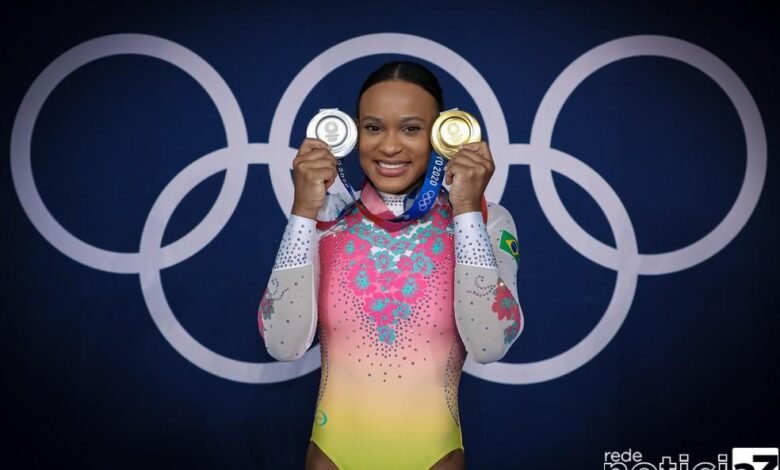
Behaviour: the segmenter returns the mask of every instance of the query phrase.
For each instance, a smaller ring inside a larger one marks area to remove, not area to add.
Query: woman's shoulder
[[[512,217],[510,212],[503,206],[498,203],[487,201],[487,213],[488,217],[501,218],[506,218],[511,219]],[[449,198],[449,191],[442,191],[439,196],[438,204],[445,205],[450,205]]]
[[[504,236],[504,232],[507,232],[508,236],[513,239],[516,235],[516,226],[515,221],[510,211],[503,206],[497,203],[492,203],[488,202],[487,228],[489,233],[493,234],[501,233],[502,239]]]
[[[498,203],[488,202],[487,204],[488,218],[503,218],[507,219],[512,220],[512,216],[508,209]]]
[[[508,221],[513,223],[513,219],[511,214],[508,209],[498,203],[487,201],[487,212],[488,224],[492,221]],[[449,200],[449,193],[446,191],[442,191],[439,195],[437,205],[447,206],[451,207]]]

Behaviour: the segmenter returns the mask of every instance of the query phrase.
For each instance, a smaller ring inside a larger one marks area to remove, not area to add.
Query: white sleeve
[[[454,218],[456,263],[455,268],[454,309],[457,328],[467,350],[475,362],[485,364],[501,360],[522,331],[524,320],[517,296],[517,281],[518,251],[515,225],[510,213],[499,204],[490,204],[488,208],[488,223],[486,227],[480,212],[471,212],[458,215]]]
[[[291,215],[285,230],[267,288],[262,297],[257,315],[259,331],[271,356],[280,361],[292,361],[301,358],[311,345],[316,331],[317,321],[318,257],[318,237],[314,220],[299,216]]]

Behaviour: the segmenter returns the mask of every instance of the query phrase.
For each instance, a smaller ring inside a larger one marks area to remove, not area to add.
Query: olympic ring
[[[36,188],[32,172],[30,151],[34,124],[46,99],[56,86],[71,73],[82,66],[97,59],[122,54],[144,55],[166,61],[192,76],[204,89],[214,102],[225,127],[228,147],[246,145],[248,140],[242,113],[230,89],[215,70],[201,58],[186,48],[167,40],[151,36],[132,34],[121,34],[93,39],[74,47],[53,61],[36,79],[22,100],[14,122],[11,139],[11,159],[12,179],[23,209],[33,224],[46,240],[67,256],[87,266],[104,271],[129,274],[138,273],[144,262],[140,253],[124,253],[105,250],[89,245],[73,236],[56,221],[45,206]],[[191,257],[211,241],[228,221],[240,198],[248,169],[244,167],[228,171],[216,202],[201,223],[179,240],[166,247],[158,248],[166,262],[163,267],[170,267]]]
[[[424,211],[428,209],[433,201],[435,197],[435,192],[432,190],[430,190],[421,195],[420,200],[418,204],[420,210]]]
[[[737,198],[726,216],[716,228],[697,242],[672,252],[652,255],[640,254],[640,274],[652,275],[673,273],[696,265],[713,256],[733,240],[748,220],[759,199],[766,175],[767,155],[765,130],[757,105],[742,81],[726,64],[706,50],[682,40],[657,36],[634,36],[611,41],[595,48],[578,58],[561,73],[551,86],[541,103],[532,127],[530,143],[534,148],[546,148],[550,146],[554,124],[563,105],[576,87],[590,75],[600,68],[618,60],[643,55],[664,57],[677,60],[697,68],[712,79],[724,91],[735,107],[745,132],[747,148],[747,164],[744,178]],[[583,256],[605,267],[616,270],[622,261],[613,248],[600,242],[581,228],[564,207],[554,187],[551,170],[545,165],[531,165],[532,184],[545,214],[565,240]]]
[[[586,52],[559,75],[543,98],[533,124],[529,144],[510,144],[505,119],[495,94],[476,69],[455,52],[430,40],[407,34],[387,33],[367,35],[347,40],[323,52],[302,69],[286,89],[273,116],[268,144],[249,143],[243,117],[233,94],[217,72],[193,52],[173,42],[153,36],[133,34],[110,35],[87,41],[65,52],[42,71],[25,94],[14,121],[11,139],[11,165],[13,184],[25,213],[42,236],[63,254],[84,265],[110,272],[139,274],[142,294],[153,320],[167,341],[185,358],[207,372],[226,379],[248,383],[270,383],[295,378],[315,370],[320,364],[319,346],[312,348],[296,362],[254,363],[230,359],[204,347],[183,328],[169,307],[160,278],[160,270],[184,261],[202,249],[220,232],[234,211],[242,192],[249,164],[267,164],[278,203],[285,214],[290,214],[293,194],[289,171],[295,149],[288,147],[293,121],[306,96],[323,77],[347,62],[374,54],[402,54],[429,61],[451,74],[470,93],[482,115],[491,140],[496,168],[486,194],[490,200],[501,201],[510,164],[524,164],[530,167],[534,191],[547,218],[562,238],[583,256],[618,273],[615,286],[608,308],[594,329],[576,345],[555,357],[531,363],[480,365],[468,360],[463,370],[482,379],[507,384],[529,384],[550,380],[574,371],[592,359],[613,339],[629,312],[640,274],[655,275],[679,271],[703,262],[728,245],[746,224],[760,197],[766,174],[767,153],[765,128],[756,104],[743,82],[725,63],[704,49],[682,40],[660,36],[635,36],[616,39]],[[30,160],[32,132],[40,110],[53,89],[74,70],[94,60],[120,54],[140,54],[167,61],[192,76],[215,102],[227,134],[227,146],[197,159],[176,175],[157,198],[143,227],[139,253],[116,253],[89,245],[70,234],[51,216],[35,187]],[[719,225],[702,239],[682,249],[660,254],[640,254],[633,226],[624,206],[609,184],[587,164],[550,146],[555,121],[568,96],[589,75],[609,63],[642,54],[675,59],[700,69],[720,86],[735,106],[747,138],[747,168],[737,200]],[[607,218],[615,240],[615,249],[602,243],[583,230],[566,211],[551,180],[553,170],[572,180],[591,195]],[[190,233],[167,246],[162,246],[163,233],[172,214],[187,194],[209,176],[226,171],[223,187],[208,214]]]

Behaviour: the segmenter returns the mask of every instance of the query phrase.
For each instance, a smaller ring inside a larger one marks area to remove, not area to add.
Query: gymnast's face
[[[430,136],[430,129],[438,114],[438,107],[435,98],[420,86],[409,82],[397,80],[390,80],[374,84],[364,92],[360,99],[358,120],[359,132],[358,146],[361,167],[376,189],[393,194],[405,193],[412,189],[425,175],[431,151]]]

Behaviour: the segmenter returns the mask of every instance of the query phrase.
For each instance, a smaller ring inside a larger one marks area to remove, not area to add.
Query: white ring
[[[198,82],[214,102],[225,128],[228,145],[246,145],[248,139],[241,111],[229,87],[209,64],[191,51],[175,43],[158,37],[136,34],[119,34],[100,37],[75,46],[54,60],[35,80],[25,95],[15,118],[11,140],[11,167],[13,183],[25,213],[44,238],[65,255],[89,267],[115,273],[138,273],[143,263],[138,254],[105,250],[86,243],[74,236],[58,223],[45,206],[35,185],[32,169],[30,151],[34,126],[43,104],[57,85],[76,69],[97,59],[123,54],[135,54],[157,58],[178,67]],[[217,200],[202,221],[186,235],[161,250],[167,267],[187,259],[211,241],[227,222],[241,195],[247,171],[245,167],[228,170]]]
[[[658,56],[677,60],[692,66],[706,74],[721,87],[735,107],[745,132],[747,151],[746,170],[739,194],[727,215],[709,234],[686,247],[660,254],[640,254],[639,273],[649,275],[666,274],[689,268],[706,260],[730,243],[746,224],[758,202],[766,175],[767,155],[766,136],[762,120],[755,101],[742,81],[723,61],[704,49],[685,41],[663,36],[633,36],[614,40],[599,46],[582,55],[564,70],[553,83],[540,104],[532,128],[530,142],[533,147],[550,147],[553,129],[560,111],[572,92],[589,76],[602,67],[619,60],[639,56]],[[616,270],[622,261],[614,249],[595,238],[579,226],[566,209],[556,191],[550,171],[542,166],[531,165],[531,174],[533,186],[545,214],[558,233],[578,252],[595,263]],[[547,197],[539,197],[542,191]]]

